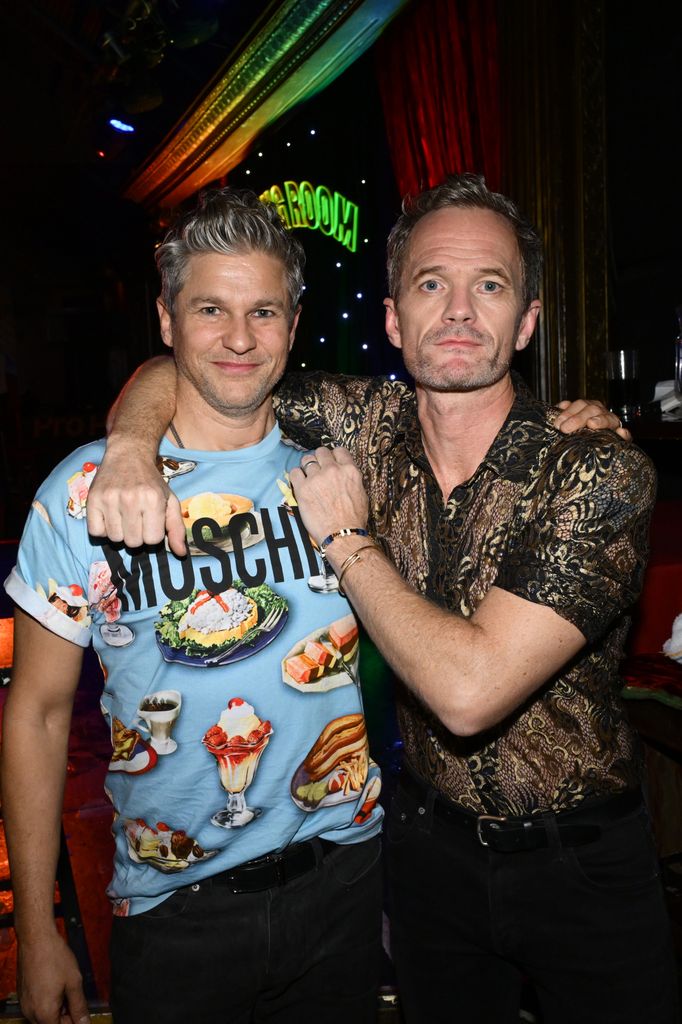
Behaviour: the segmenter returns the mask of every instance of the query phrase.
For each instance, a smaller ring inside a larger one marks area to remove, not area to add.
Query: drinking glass
[[[640,413],[638,372],[639,368],[639,351],[634,349],[621,349],[607,352],[606,361],[609,408],[624,421],[631,420]]]
[[[675,339],[675,361],[674,384],[675,392],[678,398],[682,398],[682,336]]]

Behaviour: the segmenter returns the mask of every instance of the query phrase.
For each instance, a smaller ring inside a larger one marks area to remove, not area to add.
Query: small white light
[[[287,147],[290,147],[292,143],[288,142],[286,144]]]
[[[248,168],[245,173],[247,174],[245,175],[250,175],[251,172]]]
[[[369,241],[369,239],[367,238],[365,238],[363,239],[364,243],[368,243]]]
[[[389,375],[389,379],[391,380],[395,380],[396,379],[396,375],[392,373],[392,374]]]
[[[340,262],[336,262],[335,266],[338,268],[340,268],[342,265],[342,263]]]
[[[363,297],[363,293],[359,292],[355,294],[357,299],[362,299]]]
[[[366,179],[362,178],[364,179],[361,179],[361,183],[364,184],[366,183]]]
[[[320,337],[319,341],[321,342],[319,343],[324,343],[325,341],[325,337]]]
[[[310,134],[314,136],[316,134],[316,130],[315,129],[311,129],[310,132]]]
[[[301,368],[306,368],[306,364],[305,362],[301,362]]]
[[[262,152],[258,152],[258,157],[263,157],[263,153]]]
[[[346,312],[345,311],[342,315],[343,320],[344,319],[348,319],[349,318],[349,314]]]
[[[362,345],[362,349],[364,350],[368,350],[368,345],[369,344],[365,343]]]

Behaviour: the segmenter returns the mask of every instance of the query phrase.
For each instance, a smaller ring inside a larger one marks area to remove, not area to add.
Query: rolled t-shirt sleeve
[[[19,607],[50,631],[80,646],[87,647],[91,641],[92,631],[91,610],[88,603],[89,543],[84,519],[76,520],[67,511],[66,474],[59,467],[47,480],[33,502],[20,542],[17,563],[4,583],[6,591]]]
[[[618,439],[604,440],[605,435],[586,439],[580,435],[574,440],[566,439],[558,444],[556,456],[546,461],[539,479],[533,483],[537,495],[533,512],[504,559],[495,585],[527,600],[548,606],[575,625],[590,642],[602,635],[613,620],[636,601],[640,591],[648,552],[648,528],[655,497],[656,475],[650,460],[638,448],[624,446]]]

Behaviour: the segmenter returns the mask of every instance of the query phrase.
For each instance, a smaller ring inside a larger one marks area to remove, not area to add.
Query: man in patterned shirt
[[[292,475],[306,524],[334,567],[361,618],[399,679],[398,706],[407,762],[391,809],[388,844],[392,897],[392,940],[402,1001],[408,1021],[468,1020],[498,1024],[518,1019],[519,990],[525,976],[535,984],[547,1023],[674,1021],[674,998],[669,933],[641,794],[635,743],[618,701],[617,666],[627,625],[624,614],[640,588],[655,481],[648,460],[610,434],[562,436],[557,412],[536,401],[509,370],[512,353],[528,344],[537,320],[541,246],[537,235],[507,199],[489,192],[481,180],[467,174],[415,199],[390,235],[387,331],[416,383],[416,396],[402,384],[317,375],[279,390],[278,416],[298,441],[344,444],[344,448],[321,449]],[[152,527],[136,513],[142,498],[110,495],[111,505],[97,504],[94,528],[134,539]],[[120,463],[128,443],[124,433],[113,441]]]

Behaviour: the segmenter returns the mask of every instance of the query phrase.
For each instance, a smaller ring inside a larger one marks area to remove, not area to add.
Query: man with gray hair
[[[283,440],[273,412],[271,392],[281,377],[296,333],[304,253],[275,212],[251,194],[217,190],[180,219],[156,253],[162,284],[158,310],[163,342],[173,350],[178,374],[176,413],[158,453],[158,465],[181,504],[186,557],[179,559],[161,545],[131,549],[89,536],[85,518],[88,490],[105,450],[102,441],[80,448],[53,471],[34,501],[7,589],[17,604],[15,670],[5,710],[2,761],[4,815],[11,860],[19,954],[18,990],[24,1015],[34,1024],[89,1021],[77,964],[54,925],[53,896],[69,725],[84,647],[93,641],[106,679],[101,701],[113,746],[105,786],[114,808],[115,870],[108,890],[114,909],[111,951],[113,1016],[121,1024],[184,1024],[189,1020],[246,1024],[253,1020],[296,1024],[374,1022],[381,941],[380,772],[370,759],[358,677],[358,628],[345,598],[308,585],[319,574],[318,559],[291,496],[287,475],[300,461],[301,449]]]

